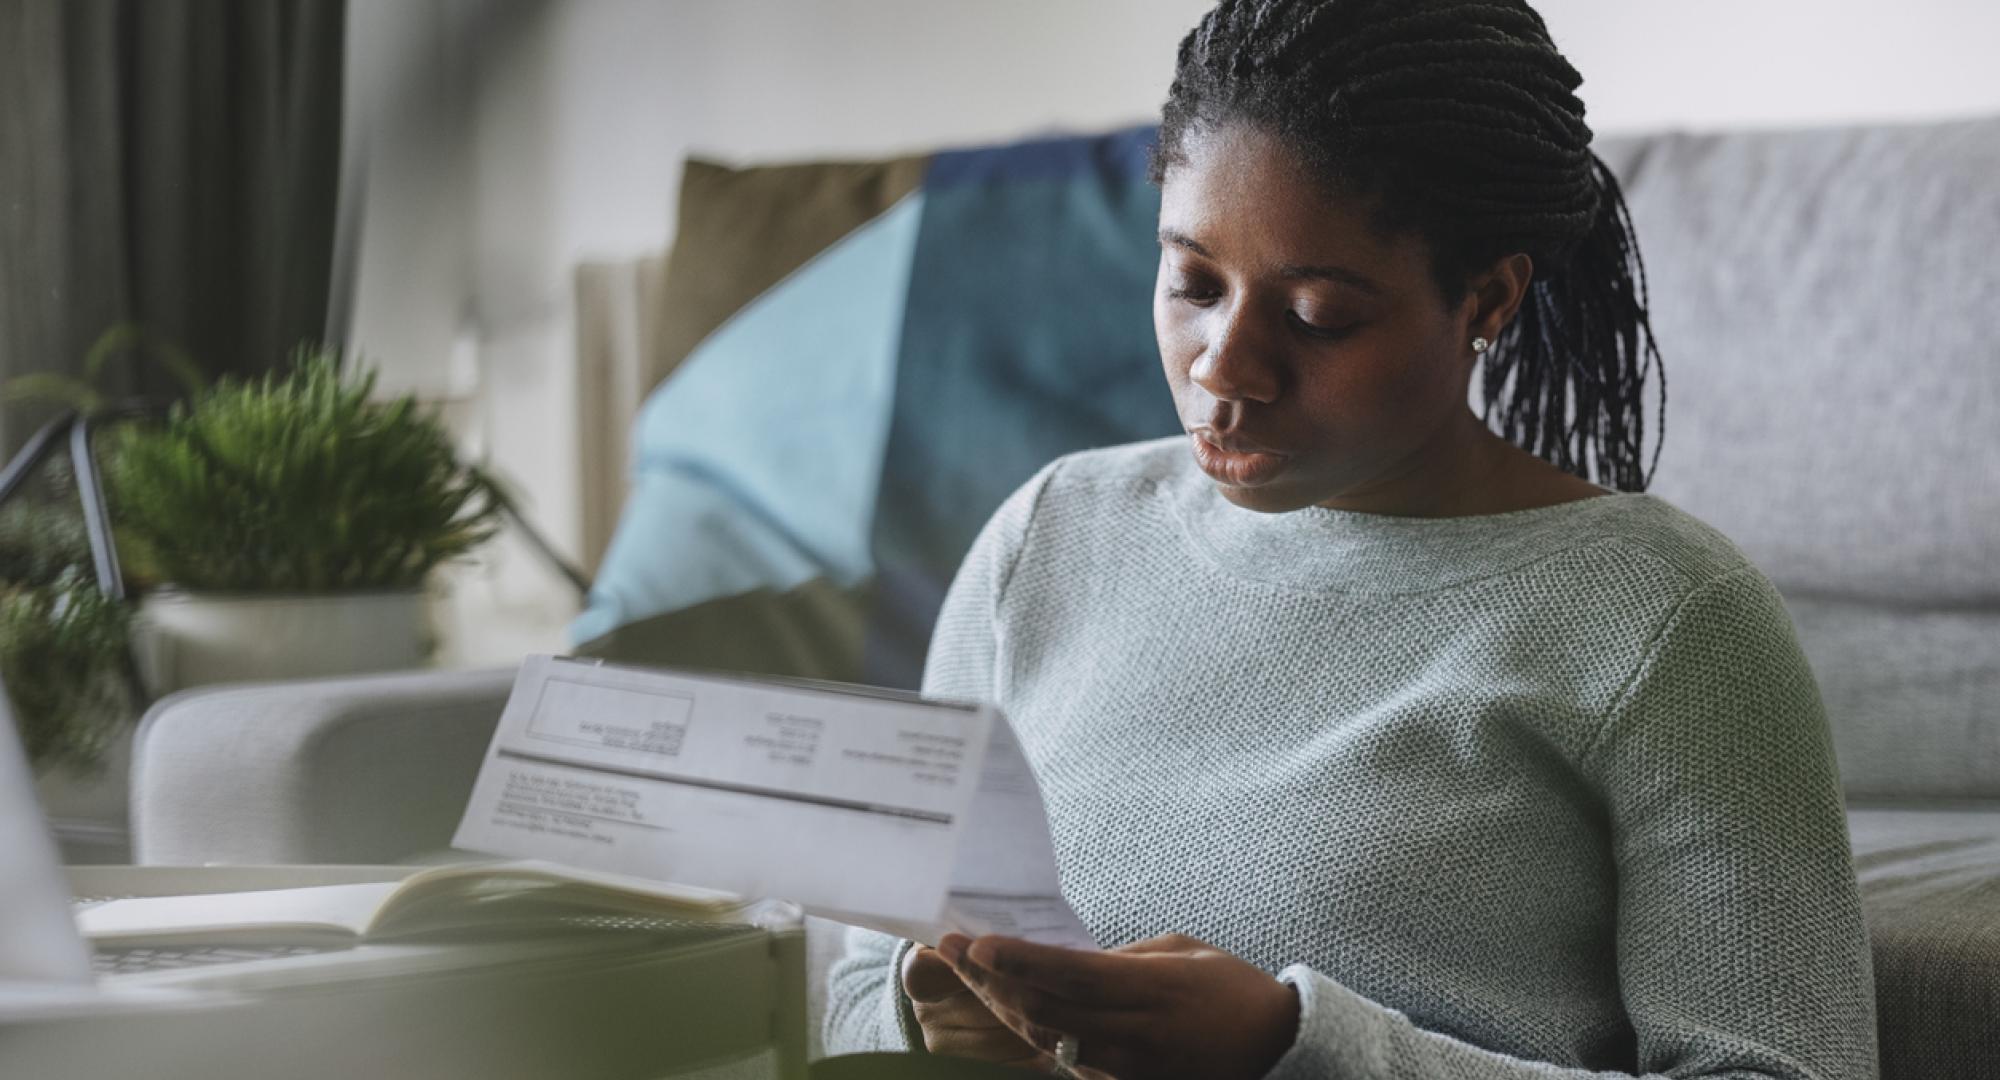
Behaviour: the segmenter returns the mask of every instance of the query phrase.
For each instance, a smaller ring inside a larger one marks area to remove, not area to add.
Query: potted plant
[[[496,531],[506,497],[485,472],[459,461],[443,423],[411,397],[374,401],[374,373],[342,374],[336,351],[301,348],[287,371],[255,380],[224,379],[173,408],[163,424],[126,426],[109,439],[105,477],[121,555],[134,582],[148,585],[136,632],[141,665],[153,693],[216,681],[307,677],[417,666],[432,650],[425,587],[435,566],[468,553]]]
[[[81,536],[57,516],[38,517],[10,509],[0,521],[0,653],[0,674],[12,698],[21,737],[36,772],[57,768],[75,774],[93,774],[104,766],[106,752],[124,726],[131,705],[121,680],[130,614],[123,605],[104,597],[81,569],[88,555],[68,548],[69,540],[81,546]],[[77,562],[63,557],[80,553]]]
[[[137,708],[125,678],[130,613],[127,606],[103,595],[88,571],[89,555],[81,518],[56,506],[16,503],[0,511],[0,674],[11,700],[13,716],[37,778],[38,793],[72,861],[117,860],[125,850],[125,764],[130,751],[126,735]]]

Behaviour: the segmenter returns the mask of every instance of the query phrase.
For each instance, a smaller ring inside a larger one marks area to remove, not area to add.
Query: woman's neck
[[[1392,472],[1364,488],[1318,504],[1326,508],[1401,517],[1463,517],[1527,510],[1607,494],[1607,490],[1562,470],[1500,437],[1468,409]]]

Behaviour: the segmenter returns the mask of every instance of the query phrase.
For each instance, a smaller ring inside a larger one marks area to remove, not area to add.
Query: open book
[[[98,945],[249,944],[276,945],[334,944],[475,932],[535,932],[577,926],[579,917],[639,917],[691,921],[767,925],[795,920],[798,909],[782,901],[747,899],[720,891],[575,870],[540,861],[441,866],[417,871],[399,881],[108,901],[80,911],[76,920],[84,935]]]

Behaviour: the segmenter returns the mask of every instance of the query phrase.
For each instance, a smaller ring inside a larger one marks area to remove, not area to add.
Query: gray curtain
[[[114,324],[134,323],[186,349],[210,375],[256,373],[279,363],[296,343],[324,333],[339,169],[344,0],[0,0],[0,380],[35,371],[76,372],[89,345]],[[176,385],[155,368],[120,369],[109,389],[119,393],[171,393]],[[14,406],[0,416],[0,445],[10,452],[31,432],[35,412]]]

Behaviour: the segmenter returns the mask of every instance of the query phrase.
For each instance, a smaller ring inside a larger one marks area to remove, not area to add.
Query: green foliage
[[[134,709],[122,673],[131,614],[124,605],[104,597],[89,578],[74,567],[48,584],[0,586],[0,678],[4,678],[30,762],[39,771],[56,768],[87,775],[101,768],[106,751],[130,723]]]
[[[164,426],[129,427],[113,440],[105,474],[122,551],[137,572],[195,591],[306,592],[418,587],[436,565],[467,553],[494,533],[506,497],[490,477],[458,462],[443,424],[412,398],[373,402],[374,375],[342,376],[335,352],[300,349],[288,373],[251,381],[225,379],[174,410]]]
[[[23,500],[12,502],[0,510],[0,583],[30,586],[51,586],[70,569],[90,566],[90,554],[86,530],[80,514],[28,503]]]
[[[0,511],[0,668],[30,760],[37,771],[56,769],[87,775],[101,766],[105,750],[128,728],[136,710],[123,680],[128,623],[126,607],[101,597],[92,574],[88,541],[69,468],[53,460]]]

